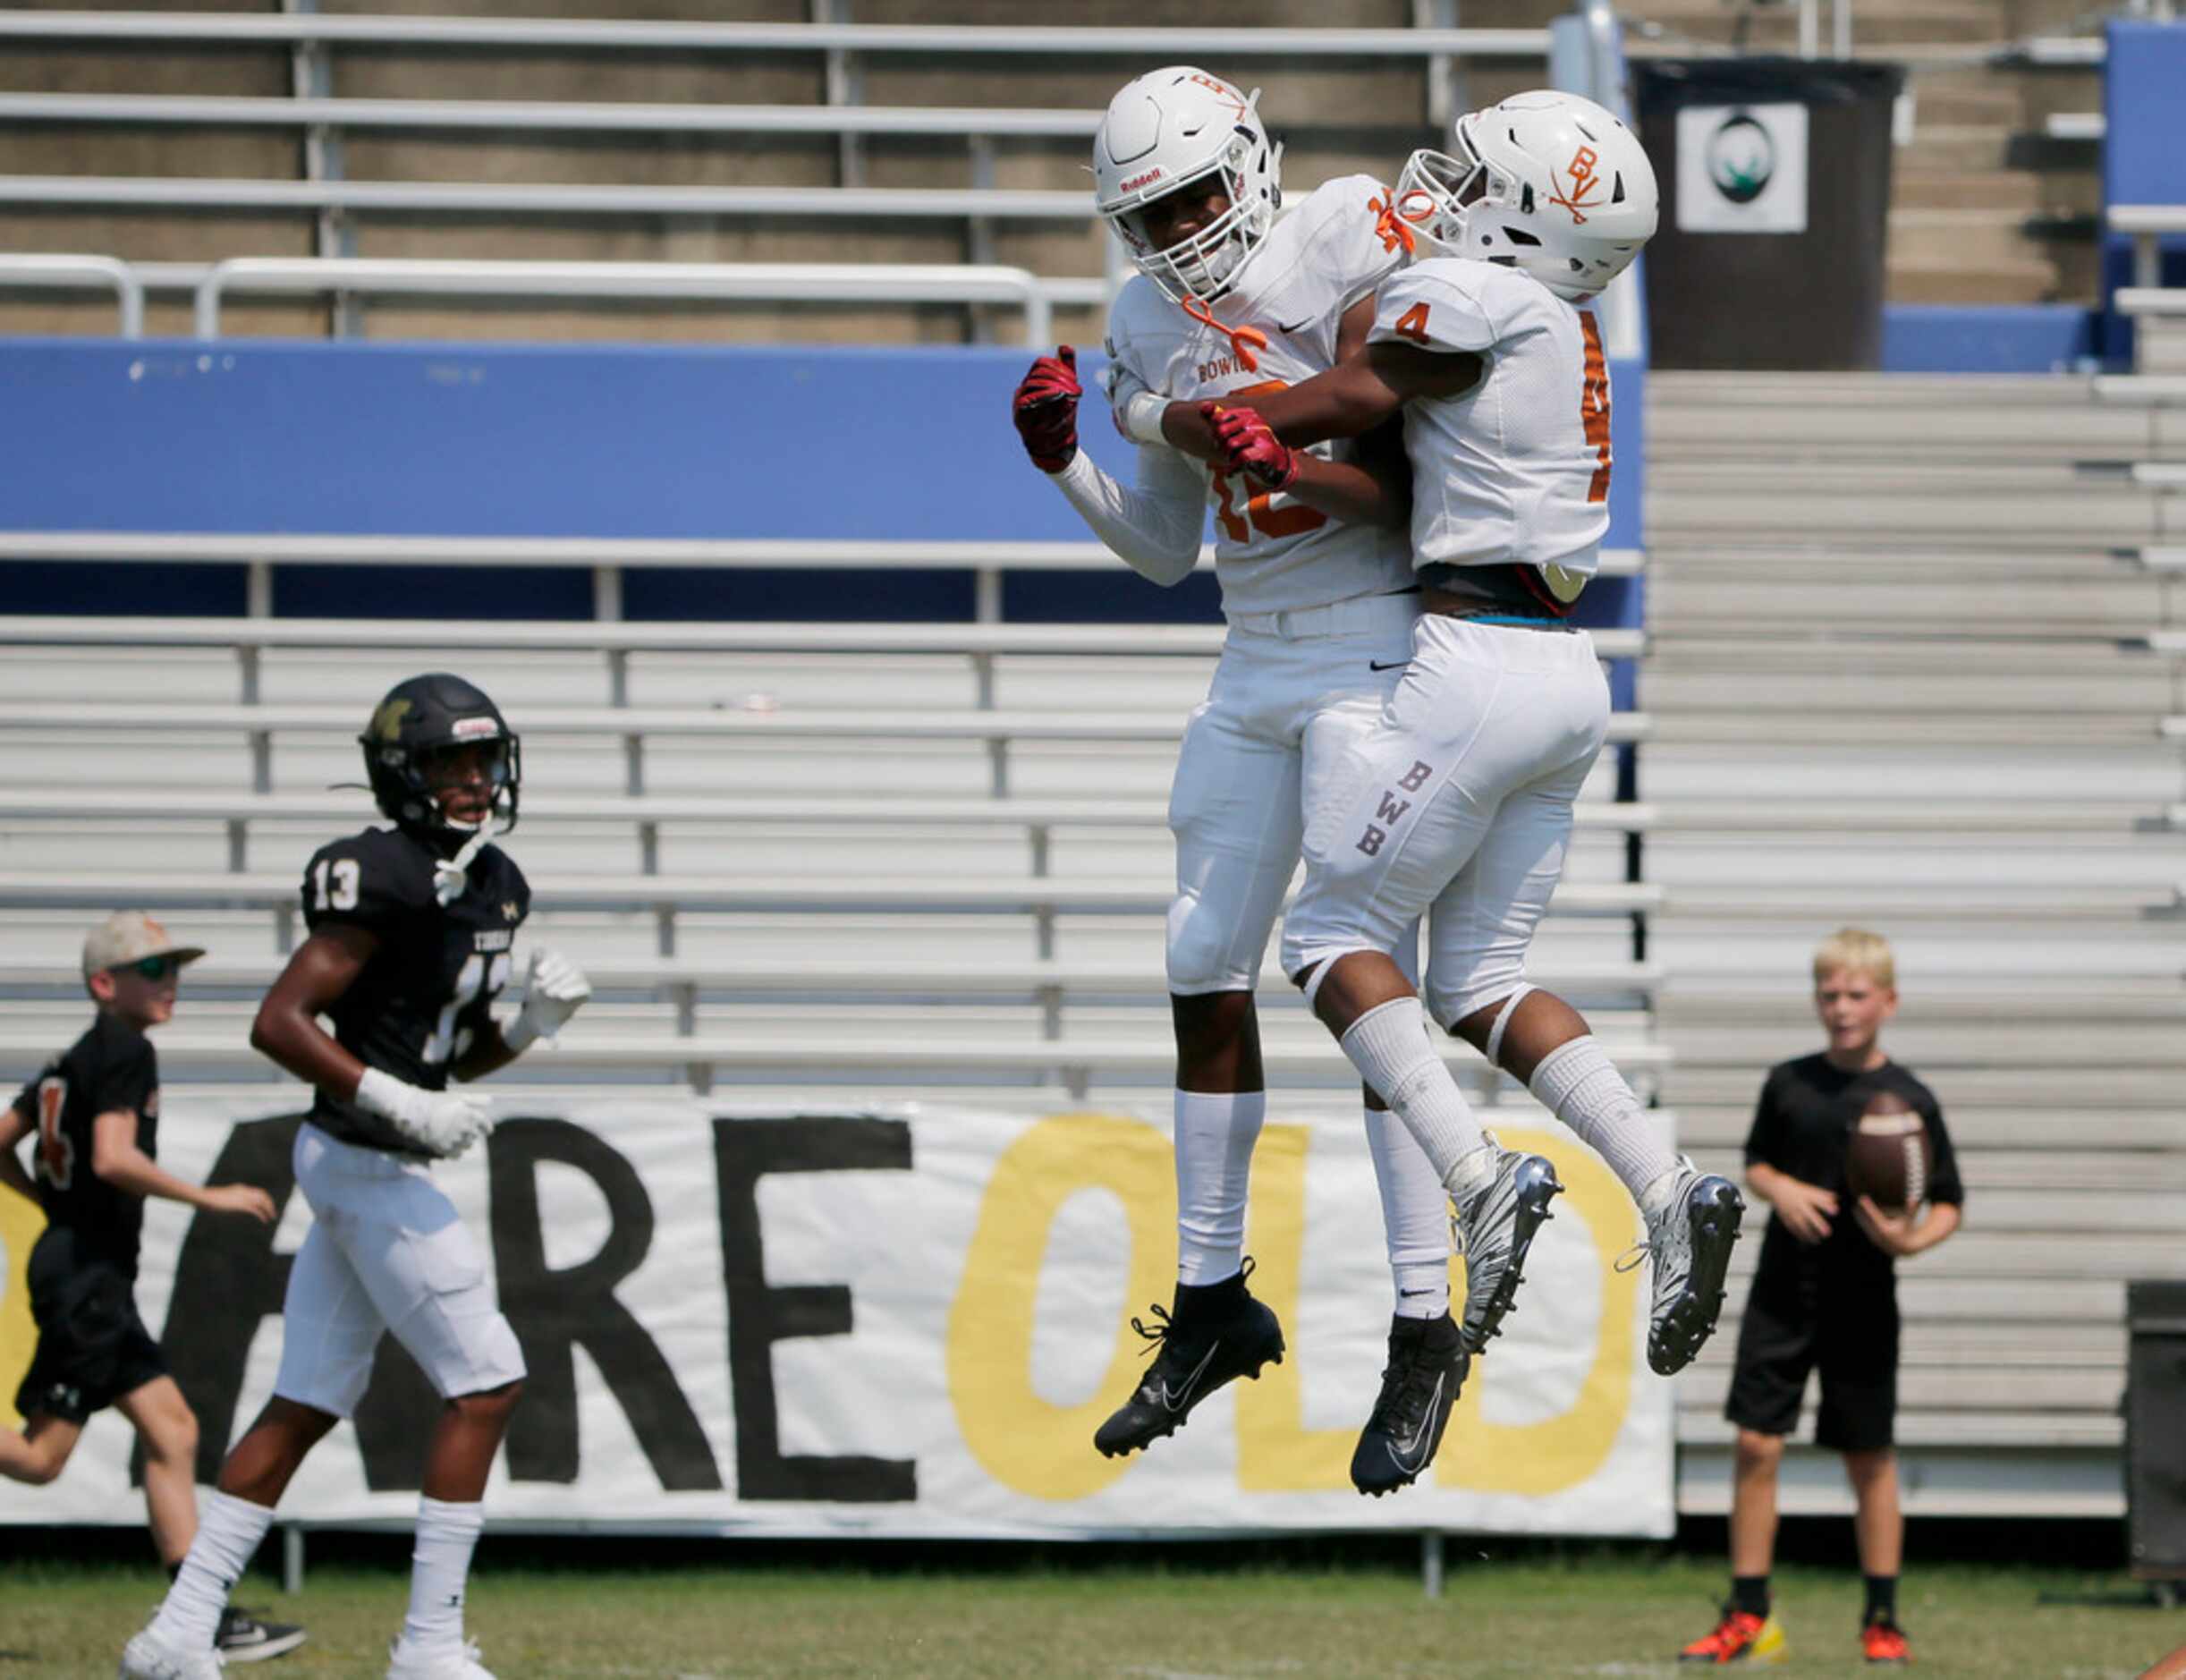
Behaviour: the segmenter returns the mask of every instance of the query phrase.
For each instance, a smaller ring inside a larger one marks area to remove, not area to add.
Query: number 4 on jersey
[[[1589,505],[1604,504],[1608,498],[1612,471],[1610,380],[1595,315],[1590,310],[1581,310],[1580,315],[1585,343],[1581,399],[1581,417],[1585,439],[1597,463],[1591,479],[1587,500]]]

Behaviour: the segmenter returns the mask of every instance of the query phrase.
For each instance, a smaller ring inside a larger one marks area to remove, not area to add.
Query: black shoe
[[[261,1622],[249,1611],[232,1605],[223,1610],[213,1642],[224,1663],[231,1665],[264,1661],[286,1654],[304,1643],[308,1634],[301,1625]]]
[[[1150,1310],[1160,1328],[1153,1328],[1133,1317],[1131,1327],[1157,1347],[1153,1362],[1135,1394],[1097,1430],[1093,1444],[1105,1457],[1128,1454],[1176,1431],[1199,1403],[1240,1376],[1257,1378],[1267,1362],[1282,1362],[1285,1342],[1275,1313],[1249,1294],[1245,1282],[1253,1267],[1250,1260],[1239,1275],[1220,1284],[1198,1287],[1178,1285],[1173,1314],[1156,1304]]]
[[[1446,1313],[1434,1319],[1394,1318],[1389,1336],[1389,1354],[1378,1399],[1354,1452],[1350,1473],[1358,1490],[1377,1498],[1411,1484],[1431,1464],[1469,1370],[1470,1358],[1456,1325]]]

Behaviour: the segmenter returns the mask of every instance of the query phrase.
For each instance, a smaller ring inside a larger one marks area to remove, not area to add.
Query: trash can
[[[2130,1563],[2135,1578],[2162,1582],[2186,1581],[2186,1281],[2130,1280],[2126,1287],[2129,1336],[2125,1421],[2127,1521]]]
[[[1647,60],[1635,66],[1639,126],[1662,189],[1662,221],[1645,259],[1652,364],[1668,369],[1873,369],[1880,365],[1894,104],[1904,82],[1901,66],[1754,55],[1693,61]]]

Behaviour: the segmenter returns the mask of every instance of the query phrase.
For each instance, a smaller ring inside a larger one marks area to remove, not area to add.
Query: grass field
[[[490,1540],[470,1596],[470,1626],[497,1676],[735,1676],[1128,1677],[1131,1680],[1213,1680],[1235,1676],[1478,1676],[1481,1680],[1692,1675],[1670,1658],[1710,1625],[1724,1578],[1718,1560],[1610,1551],[1485,1564],[1453,1546],[1450,1589],[1440,1601],[1425,1600],[1416,1578],[1389,1565],[1217,1568],[1138,1565],[945,1571],[692,1566],[629,1570],[495,1565]],[[2133,1589],[2122,1575],[1953,1563],[1909,1575],[1901,1607],[1921,1675],[2003,1680],[2124,1680],[2186,1634],[2186,1617],[2126,1602]],[[112,1676],[119,1647],[156,1600],[162,1583],[149,1569],[27,1561],[20,1549],[0,1570],[0,1676]],[[292,1658],[245,1672],[276,1676],[377,1676],[404,1602],[405,1576],[396,1569],[352,1564],[313,1569],[304,1593],[287,1600],[254,1577],[242,1599],[310,1625],[312,1642]],[[1793,1649],[1784,1675],[1866,1675],[1852,1639],[1860,1588],[1852,1572],[1796,1566],[1779,1573],[1776,1597]]]

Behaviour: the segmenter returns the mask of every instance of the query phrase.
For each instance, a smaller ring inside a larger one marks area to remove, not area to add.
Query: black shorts
[[[1868,1451],[1889,1447],[1894,1438],[1900,1322],[1894,1294],[1865,1295],[1856,1303],[1836,1302],[1817,1310],[1757,1286],[1749,1300],[1738,1340],[1734,1374],[1724,1415],[1733,1424],[1762,1433],[1788,1437],[1796,1430],[1808,1373],[1818,1368],[1821,1395],[1815,1435],[1817,1445],[1839,1451]]]
[[[43,1413],[79,1424],[140,1387],[170,1373],[165,1355],[140,1319],[133,1296],[134,1277],[120,1265],[80,1252],[72,1231],[50,1226],[34,1246],[28,1267],[31,1311],[38,1330],[38,1350],[16,1396],[16,1409],[27,1418]]]

